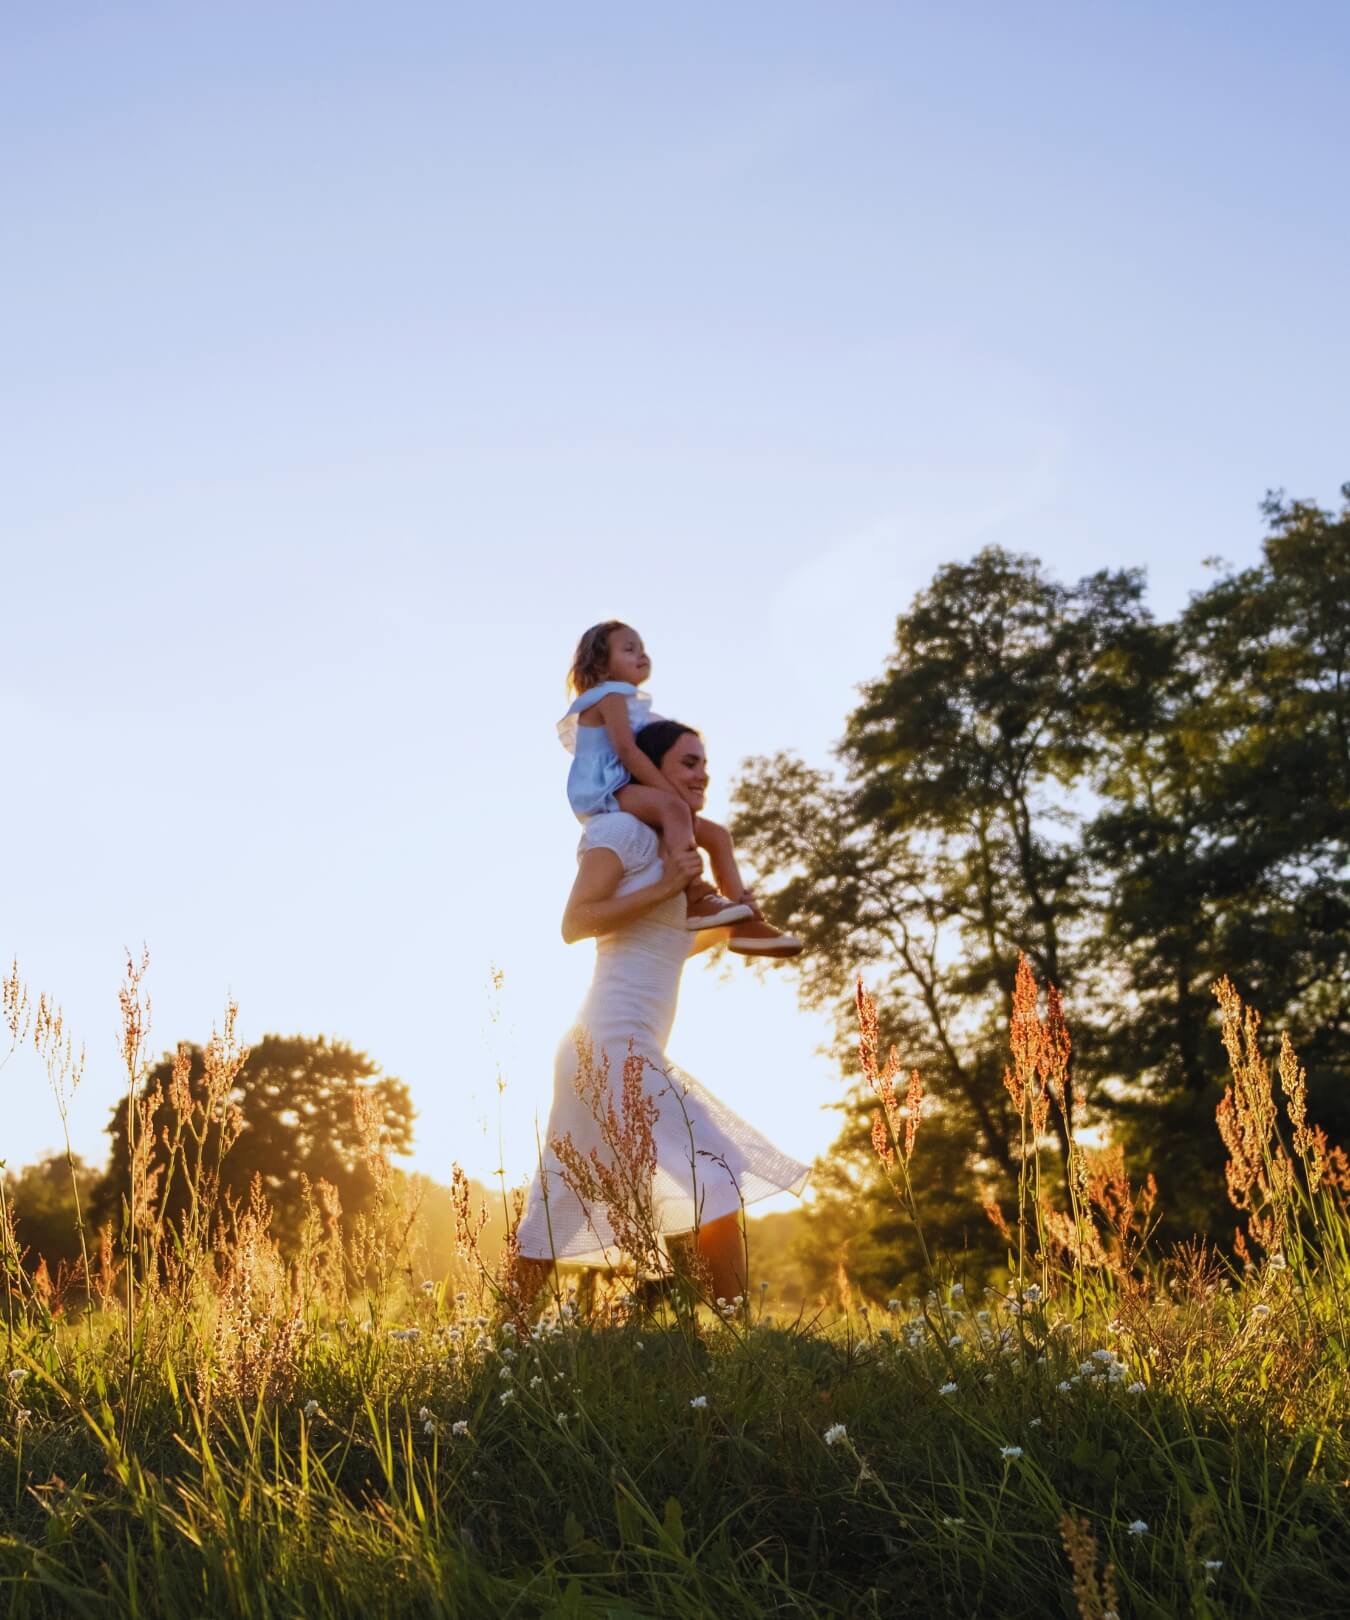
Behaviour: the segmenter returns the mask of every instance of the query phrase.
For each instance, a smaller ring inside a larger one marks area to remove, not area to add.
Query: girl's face
[[[707,760],[702,741],[694,732],[684,732],[663,756],[659,768],[691,810],[697,812],[702,810],[708,784]]]
[[[630,627],[624,626],[610,634],[606,679],[621,681],[637,686],[648,678],[652,664],[646,654],[640,635]]]

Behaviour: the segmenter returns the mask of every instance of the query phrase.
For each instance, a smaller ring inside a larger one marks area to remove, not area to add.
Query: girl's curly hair
[[[608,662],[610,637],[615,632],[628,627],[625,621],[611,619],[592,626],[583,633],[577,645],[567,679],[568,690],[576,697],[603,681]]]

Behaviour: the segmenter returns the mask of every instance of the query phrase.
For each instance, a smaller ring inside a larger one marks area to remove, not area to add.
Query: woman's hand
[[[664,899],[684,890],[702,871],[702,858],[696,851],[687,850],[664,855],[662,876],[651,888]]]

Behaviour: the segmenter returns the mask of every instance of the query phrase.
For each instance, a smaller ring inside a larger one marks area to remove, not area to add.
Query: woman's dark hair
[[[652,722],[642,727],[635,733],[634,740],[636,744],[659,770],[665,756],[682,735],[691,733],[700,736],[696,728],[676,720],[663,718]]]

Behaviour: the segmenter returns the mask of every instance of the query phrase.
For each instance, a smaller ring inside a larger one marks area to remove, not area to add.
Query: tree
[[[1212,1125],[1223,1077],[1209,986],[1227,972],[1270,1022],[1287,1025],[1309,1067],[1312,1111],[1335,1139],[1350,1131],[1350,485],[1339,516],[1274,496],[1261,564],[1222,575],[1169,624],[1147,614],[1137,571],[1102,572],[1068,587],[1049,579],[1034,560],[992,550],[942,569],[898,621],[894,655],[847,722],[838,777],[786,755],[750,761],[737,788],[734,832],[770,888],[769,914],[808,938],[800,987],[806,1003],[840,1008],[841,1051],[849,1038],[853,973],[867,976],[905,1060],[923,1069],[940,1121],[914,1168],[940,1206],[950,1189],[1007,1180],[1016,1162],[999,1080],[1017,951],[1063,992],[1076,1047],[1072,1084],[1079,1102],[1115,1119],[1138,1169],[1158,1173],[1174,1232],[1226,1226],[1221,1146]],[[854,1091],[846,1131],[830,1163],[842,1228],[870,1174],[863,1099]]]
[[[173,1142],[181,1108],[175,1100],[175,1058],[167,1054],[148,1074],[140,1100],[148,1112],[148,1131],[138,1122],[137,1135],[153,1143],[146,1172],[168,1217],[176,1226],[191,1203],[194,1166],[211,1177],[222,1147],[222,1131],[237,1138],[219,1160],[221,1195],[245,1201],[255,1173],[274,1211],[273,1231],[286,1243],[297,1234],[304,1209],[303,1179],[314,1185],[322,1178],[336,1188],[347,1216],[362,1212],[371,1204],[376,1184],[367,1162],[374,1135],[389,1154],[403,1155],[411,1150],[413,1110],[405,1083],[385,1075],[369,1057],[341,1041],[310,1037],[267,1035],[250,1050],[227,1096],[209,1110],[201,1143],[189,1141],[169,1169],[167,1144]],[[112,1143],[109,1167],[95,1194],[95,1219],[118,1219],[129,1194],[127,1098],[115,1108],[108,1128]],[[207,1055],[199,1046],[183,1046],[190,1099],[200,1105],[207,1091]]]
[[[1210,1030],[1210,984],[1227,972],[1268,1019],[1289,1029],[1309,1068],[1313,1112],[1337,1139],[1350,1129],[1350,876],[1350,505],[1338,516],[1273,496],[1264,504],[1269,528],[1260,565],[1222,576],[1154,637],[1138,705],[1116,713],[1097,786],[1102,805],[1086,836],[1102,885],[1102,944],[1123,987],[1104,1035],[1104,1063],[1124,1084],[1117,1104],[1127,1137],[1163,1181],[1174,1230],[1216,1225],[1224,1218],[1221,1146],[1211,1126],[1223,1070]]]
[[[968,563],[946,565],[897,623],[895,650],[881,678],[865,687],[840,749],[844,782],[786,755],[751,761],[736,788],[734,833],[756,868],[776,887],[767,904],[775,920],[806,936],[801,993],[808,1004],[840,1008],[841,1046],[851,1031],[853,974],[867,975],[906,1062],[922,1069],[939,1116],[914,1169],[955,1229],[943,1236],[959,1244],[966,1217],[948,1198],[954,1189],[1012,1177],[1016,1157],[1000,1079],[1018,953],[1025,950],[1040,975],[1077,996],[1079,1029],[1091,1026],[1092,893],[1079,833],[1085,785],[1098,756],[1099,715],[1131,702],[1127,674],[1149,630],[1138,572],[1100,573],[1069,587],[1049,579],[1036,561],[990,548]],[[854,1129],[833,1156],[856,1166],[871,1151],[865,1133]]]
[[[19,1247],[26,1252],[24,1264],[31,1272],[43,1259],[54,1276],[63,1265],[68,1268],[79,1267],[81,1256],[74,1187],[78,1185],[81,1204],[87,1208],[100,1173],[74,1154],[69,1163],[65,1154],[54,1154],[5,1177],[5,1192],[14,1213]]]

